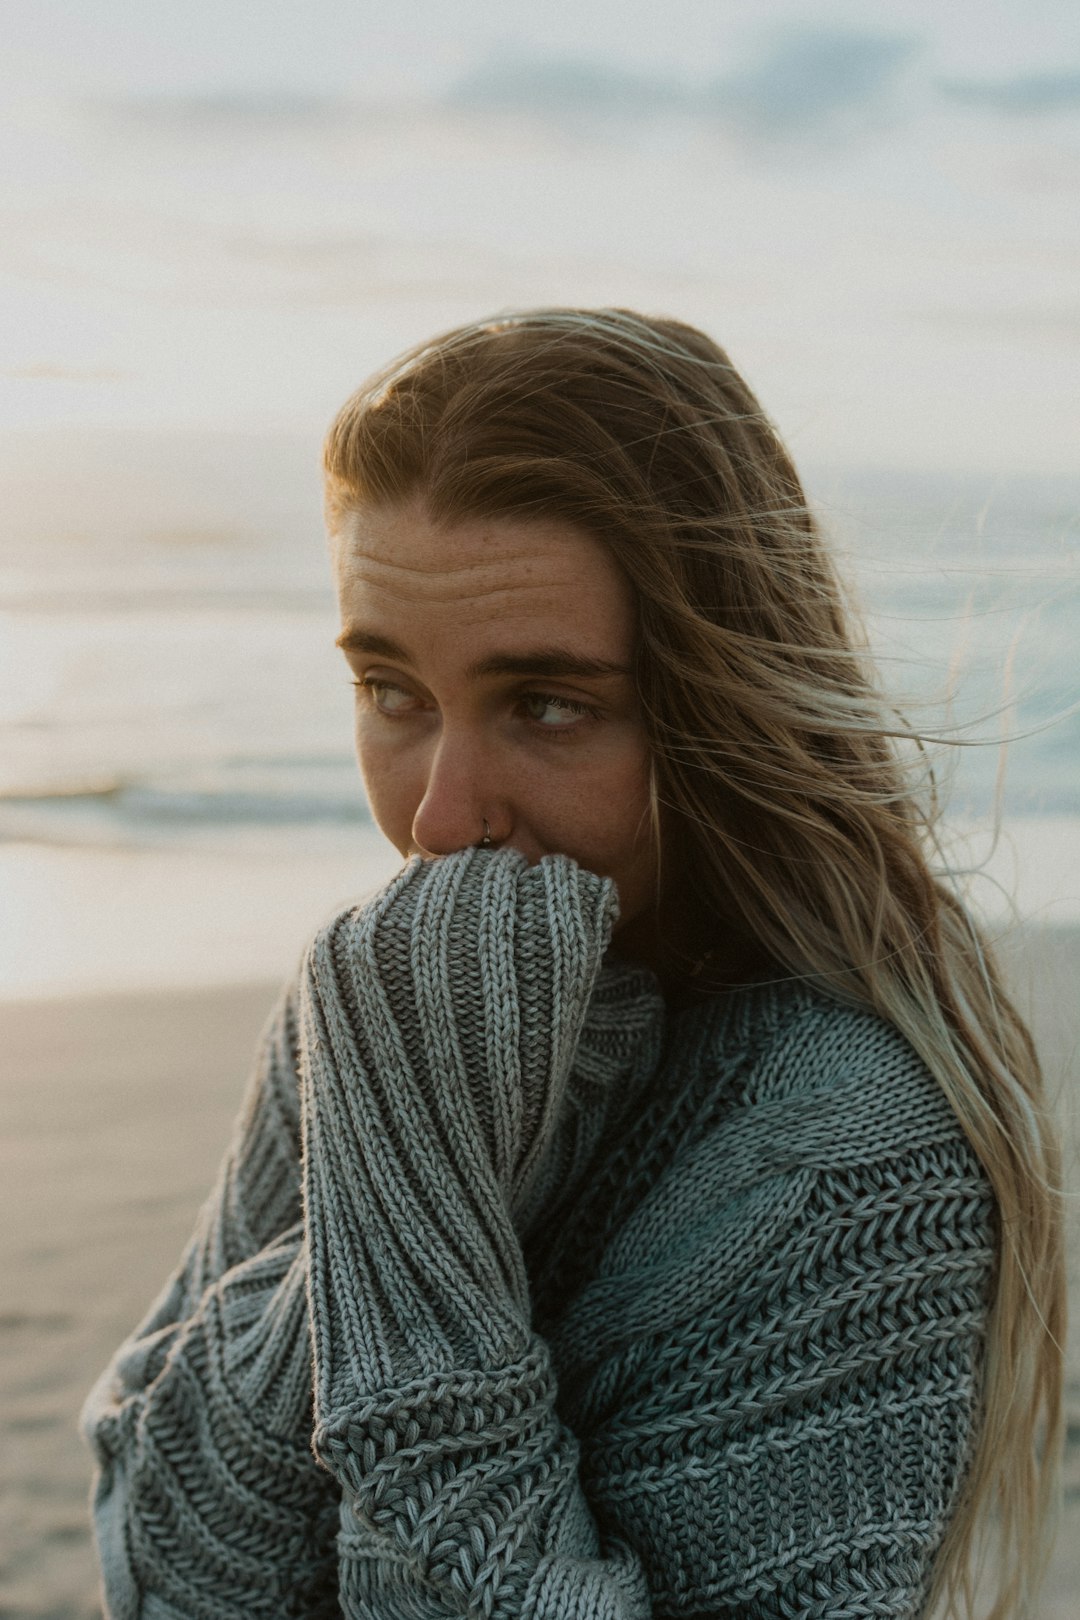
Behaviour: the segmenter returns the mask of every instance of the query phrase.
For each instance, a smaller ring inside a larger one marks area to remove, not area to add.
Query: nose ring
[[[483,821],[483,835],[477,847],[482,848],[487,848],[491,847],[492,841],[488,822],[485,818]]]

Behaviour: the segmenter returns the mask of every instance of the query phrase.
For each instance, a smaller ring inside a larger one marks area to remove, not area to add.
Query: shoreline
[[[401,866],[401,857],[374,827],[264,827],[239,829],[211,828],[185,845],[151,843],[119,847],[45,844],[18,840],[0,844],[0,890],[6,898],[0,921],[0,1005],[130,990],[181,994],[186,988],[282,979],[295,968],[311,935],[336,912],[381,888]],[[992,826],[955,820],[944,826],[946,857],[962,870],[981,869],[969,879],[970,903],[992,938],[1018,931],[1025,939],[1047,930],[1058,934],[1080,926],[1080,821],[1079,817],[1010,818],[995,846]]]

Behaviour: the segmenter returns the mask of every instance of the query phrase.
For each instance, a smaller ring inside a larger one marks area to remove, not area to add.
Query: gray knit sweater
[[[531,868],[515,853],[469,851],[435,862],[412,861],[373,901],[341,914],[316,936],[267,1025],[230,1150],[179,1270],[90,1394],[83,1421],[98,1462],[94,1510],[107,1613],[116,1620],[278,1620],[343,1615],[350,1620],[601,1620],[915,1617],[971,1451],[995,1243],[992,1196],[937,1084],[893,1027],[794,982],[734,991],[668,1016],[651,975],[618,963],[607,949],[617,906],[612,885],[557,855]]]

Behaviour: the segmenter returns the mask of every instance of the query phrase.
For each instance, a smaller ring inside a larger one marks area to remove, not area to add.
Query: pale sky
[[[1080,433],[1080,13],[1076,0],[776,4],[768,0],[554,0],[411,0],[392,8],[366,0],[186,0],[6,0],[0,159],[0,429],[141,426],[318,432],[340,399],[376,362],[442,326],[520,303],[628,303],[697,320],[728,346],[798,449],[818,460],[1071,473]]]
[[[183,7],[157,0],[6,0],[4,11],[6,77],[31,73],[47,86],[147,94],[270,89],[338,93],[411,85],[435,89],[492,51],[576,55],[698,78],[745,63],[771,34],[812,27],[899,34],[917,42],[939,73],[989,78],[1080,69],[1080,8],[1068,0],[875,0],[839,0],[811,5],[772,0],[668,0],[661,9],[650,0],[461,0],[407,0],[391,8],[378,0],[187,0]]]

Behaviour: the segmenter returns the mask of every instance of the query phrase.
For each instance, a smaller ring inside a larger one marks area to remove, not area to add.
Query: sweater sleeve
[[[338,1487],[317,1464],[311,1449],[311,1381],[301,1194],[296,985],[284,991],[266,1023],[229,1151],[181,1263],[143,1322],[119,1350],[86,1401],[81,1424],[97,1461],[92,1513],[109,1620],[179,1617],[189,1620],[276,1620],[337,1614],[335,1542]]]
[[[801,1016],[770,1046],[738,1099],[702,1065],[724,1102],[679,1119],[677,1147],[611,1226],[601,1185],[564,1210],[550,1244],[597,1242],[585,1284],[543,1336],[533,1326],[500,1177],[446,1149],[489,1041],[485,1017],[504,1027],[513,1001],[523,1049],[552,1017],[544,941],[534,934],[526,984],[497,973],[510,1001],[463,1020],[468,980],[484,958],[404,887],[380,910],[339,920],[315,945],[303,974],[303,1090],[317,1452],[342,1485],[339,1555],[343,1612],[399,1620],[465,1615],[528,1620],[639,1620],[667,1614],[740,1620],[914,1620],[923,1613],[936,1555],[961,1490],[978,1426],[979,1373],[994,1259],[993,1205],[988,1187],[938,1086],[900,1036],[879,1020],[832,1007],[817,1024]],[[511,899],[515,928],[535,929],[527,886]],[[426,969],[419,984],[401,976],[402,938]],[[576,959],[588,979],[590,927]]]
[[[336,919],[314,942],[303,972],[302,1047],[305,1207],[308,1230],[317,1454],[343,1487],[339,1560],[342,1610],[389,1620],[457,1615],[523,1620],[648,1616],[652,1610],[640,1559],[617,1539],[602,1545],[578,1478],[579,1443],[559,1419],[550,1349],[532,1327],[522,1253],[512,1219],[524,1209],[560,1117],[590,1005],[601,1005],[607,1027],[617,1026],[600,982],[614,910],[611,885],[554,856],[528,869],[514,857],[466,852],[441,862],[413,864],[377,902]],[[639,993],[632,1004],[648,1013],[608,1076],[611,1091],[634,1085],[656,1064],[660,997]]]

